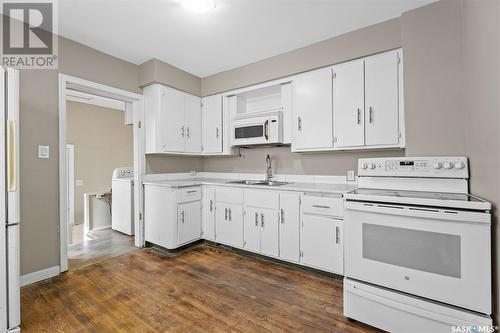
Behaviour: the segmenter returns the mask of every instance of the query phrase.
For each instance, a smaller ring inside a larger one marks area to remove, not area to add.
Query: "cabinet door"
[[[215,95],[211,96],[205,97],[202,100],[202,143],[203,153],[222,153],[222,100],[221,95]]]
[[[300,247],[300,195],[297,193],[282,193],[280,196],[280,213],[279,236],[280,249],[279,253],[281,258],[292,261],[297,262],[299,261]]]
[[[181,245],[195,240],[200,238],[201,234],[201,201],[196,201],[192,202],[178,205],[178,222],[179,228],[178,235],[179,245]]]
[[[298,76],[293,80],[292,93],[293,128],[292,146],[292,150],[318,150],[331,148],[333,139],[332,130],[332,68],[327,68],[314,71]]]
[[[244,248],[248,250],[256,252],[260,252],[260,235],[261,227],[260,212],[257,208],[247,207],[244,217]]]
[[[261,228],[260,243],[260,247],[261,253],[268,255],[274,256],[278,256],[279,252],[279,232],[278,234],[279,226],[278,222],[279,218],[278,211],[273,209],[260,209],[260,220]]]
[[[364,146],[364,60],[357,60],[341,64],[333,67],[334,76],[333,83],[333,110],[334,144],[337,148]]]
[[[203,187],[202,201],[202,235],[204,239],[211,240],[215,240],[215,188],[209,187]]]
[[[339,274],[343,274],[343,264],[341,260],[342,256],[341,236],[340,220],[318,215],[302,214],[302,225],[300,237],[301,250],[302,254],[301,262],[307,265]]]
[[[223,203],[217,203],[216,216],[216,241],[230,246],[241,247],[243,246],[243,206]]]
[[[201,153],[201,142],[202,138],[201,129],[201,98],[189,94],[185,94],[185,139],[186,137],[185,151],[191,153]]]
[[[163,94],[162,109],[160,113],[160,119],[158,125],[158,132],[161,151],[176,152],[183,152],[185,147],[185,128],[184,121],[185,99],[184,97],[185,93],[168,87],[164,87]]]
[[[393,145],[399,144],[399,111],[398,107],[399,103],[398,99],[399,95],[398,90],[398,55],[397,51],[393,51],[369,57],[365,59],[365,92],[366,146]]]

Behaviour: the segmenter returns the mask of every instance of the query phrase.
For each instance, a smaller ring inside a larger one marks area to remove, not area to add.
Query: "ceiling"
[[[204,13],[191,12],[180,6],[177,0],[59,0],[59,33],[68,38],[135,64],[141,64],[154,57],[182,69],[199,77],[203,77],[254,62],[399,16],[403,12],[436,1],[432,0],[238,0],[216,0],[216,8]]]

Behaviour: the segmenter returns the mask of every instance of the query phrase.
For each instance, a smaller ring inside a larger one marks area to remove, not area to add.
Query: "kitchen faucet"
[[[269,154],[267,154],[266,161],[266,167],[267,165],[266,173],[266,180],[267,182],[271,182],[273,178],[273,174],[271,166],[271,159]]]

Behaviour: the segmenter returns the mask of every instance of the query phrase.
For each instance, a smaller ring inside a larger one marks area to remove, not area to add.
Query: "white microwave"
[[[282,110],[270,113],[262,114],[250,114],[238,115],[234,118],[232,128],[232,145],[235,146],[263,145],[272,144],[278,145],[282,143]]]

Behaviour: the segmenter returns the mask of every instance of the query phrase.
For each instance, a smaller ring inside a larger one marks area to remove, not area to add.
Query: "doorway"
[[[133,202],[129,202],[134,212],[131,218],[133,229],[133,237],[113,230],[111,222],[112,202],[111,181],[114,168],[126,167],[134,170],[133,182],[141,185],[141,176],[144,165],[142,122],[143,116],[143,100],[141,95],[69,76],[59,74],[59,141],[60,221],[60,262],[61,272],[103,260],[135,249],[144,245],[144,228],[142,220],[142,186],[133,186]]]

